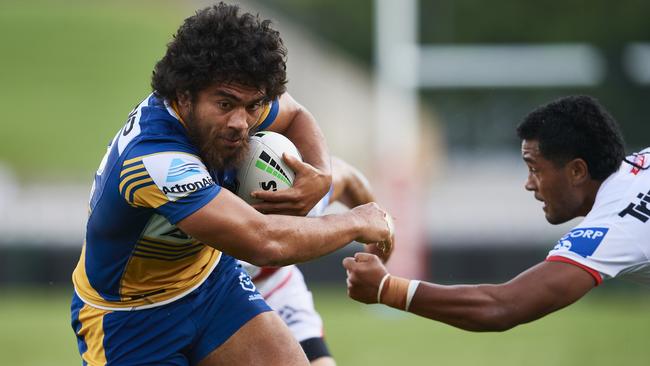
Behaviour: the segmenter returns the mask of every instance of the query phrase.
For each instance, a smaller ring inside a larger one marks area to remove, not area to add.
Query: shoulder
[[[141,102],[127,115],[125,124],[120,130],[114,139],[113,144],[117,147],[119,156],[126,151],[131,149],[137,144],[141,148],[146,145],[150,145],[149,149],[154,149],[157,145],[161,143],[160,148],[165,149],[164,142],[186,145],[188,150],[194,150],[185,132],[185,128],[173,110],[166,101],[162,100],[154,94],[151,94]]]

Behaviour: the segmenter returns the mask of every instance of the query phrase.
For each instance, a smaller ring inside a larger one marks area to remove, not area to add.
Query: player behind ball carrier
[[[311,293],[307,287],[301,272],[295,265],[280,267],[258,267],[242,261],[243,266],[249,273],[257,289],[267,302],[280,316],[300,344],[312,366],[334,366],[335,362],[331,355],[324,339],[322,319],[315,309]],[[324,198],[310,211],[309,216],[320,216],[328,204],[337,201],[351,208],[370,202],[376,201],[366,178],[355,168],[339,158],[332,157],[332,188]],[[391,255],[390,251],[385,252],[374,245],[369,245],[364,248],[369,252],[378,255],[385,263]]]
[[[245,155],[249,134],[260,129],[274,130],[288,136],[303,154],[305,164],[295,159],[289,161],[297,175],[293,187],[283,192],[281,210],[305,215],[327,192],[331,184],[329,157],[323,137],[312,116],[286,94],[285,49],[277,31],[251,14],[239,14],[238,7],[221,4],[201,10],[185,20],[155,68],[152,83],[154,91],[130,113],[125,126],[115,135],[98,169],[92,189],[85,242],[73,278],[75,291],[71,309],[72,324],[85,365],[308,365],[308,359],[281,319],[270,309],[233,256],[261,266],[277,266],[306,261],[334,251],[352,241],[392,243],[387,213],[374,204],[362,205],[342,214],[313,218],[262,214],[221,186],[221,179]]]
[[[650,147],[625,158],[622,136],[616,122],[594,98],[583,96],[563,98],[543,106],[530,113],[518,127],[517,132],[522,141],[521,154],[530,171],[524,188],[534,193],[535,198],[544,203],[543,209],[548,223],[559,224],[583,215],[585,219],[558,241],[545,260],[504,284],[464,285],[448,286],[408,280],[390,276],[376,257],[362,253],[343,261],[348,272],[348,292],[352,298],[365,303],[382,303],[467,330],[478,331],[501,331],[540,318],[575,302],[604,280],[619,277],[650,285]]]

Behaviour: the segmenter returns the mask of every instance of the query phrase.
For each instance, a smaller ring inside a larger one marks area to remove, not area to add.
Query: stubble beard
[[[219,171],[238,167],[243,161],[248,152],[249,148],[248,136],[244,133],[243,135],[234,131],[225,131],[221,133],[215,129],[205,128],[200,128],[194,117],[192,112],[187,121],[188,134],[191,141],[199,150],[200,156],[204,163],[210,171]],[[223,146],[222,137],[235,138],[241,138],[242,141],[240,146],[236,148],[228,148]]]

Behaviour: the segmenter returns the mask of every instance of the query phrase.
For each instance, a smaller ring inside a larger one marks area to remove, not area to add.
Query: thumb
[[[347,257],[343,259],[342,263],[343,267],[347,270],[351,270],[355,263],[355,259],[351,257]]]
[[[354,260],[357,262],[368,262],[372,260],[374,256],[375,257],[376,257],[374,254],[362,252],[358,252],[354,254]]]

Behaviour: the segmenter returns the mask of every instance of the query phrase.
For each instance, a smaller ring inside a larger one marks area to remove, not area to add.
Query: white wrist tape
[[[408,311],[413,297],[421,281],[417,280],[411,280],[409,283],[407,294],[406,302],[405,311]]]
[[[390,275],[389,273],[386,273],[381,280],[378,288],[377,297],[377,303],[381,303],[381,295],[383,288],[384,285],[386,281]]]

